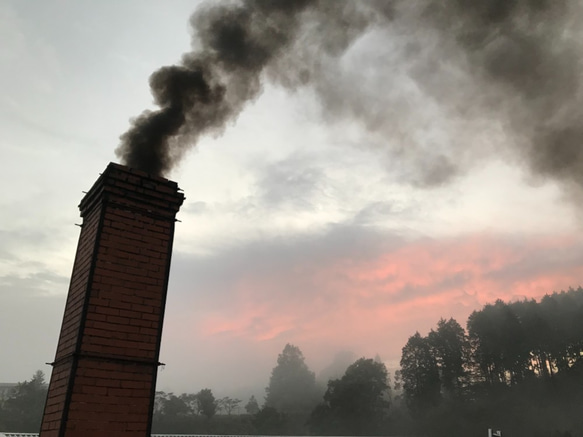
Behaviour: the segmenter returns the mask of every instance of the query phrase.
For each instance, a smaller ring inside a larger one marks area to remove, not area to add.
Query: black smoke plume
[[[164,67],[152,74],[150,84],[158,111],[146,111],[134,120],[131,129],[123,135],[116,153],[128,165],[155,174],[166,175],[189,147],[195,145],[200,135],[218,133],[261,93],[265,80],[292,89],[309,86],[321,101],[324,119],[348,119],[358,122],[387,150],[395,165],[414,169],[407,174],[411,182],[428,186],[443,184],[484,155],[493,154],[525,164],[533,175],[559,181],[573,194],[583,193],[582,102],[583,6],[579,0],[373,0],[360,2],[343,0],[251,0],[235,2],[207,3],[192,16],[193,48],[177,66]],[[403,79],[434,108],[448,135],[433,135],[430,120],[419,124],[417,114],[426,109],[411,104],[403,86]],[[373,53],[374,63],[346,68],[348,55],[353,47]]]
[[[146,111],[134,120],[131,129],[121,136],[122,143],[116,152],[126,165],[159,175],[165,175],[180,158],[187,148],[195,144],[199,136],[209,132],[221,131],[229,121],[237,117],[246,103],[256,98],[261,92],[261,74],[265,67],[296,38],[300,26],[299,15],[314,1],[304,0],[267,1],[263,0],[240,3],[210,4],[191,16],[191,23],[194,30],[194,44],[198,48],[184,55],[180,65],[164,67],[152,74],[150,84],[155,103],[161,108],[156,111]]]

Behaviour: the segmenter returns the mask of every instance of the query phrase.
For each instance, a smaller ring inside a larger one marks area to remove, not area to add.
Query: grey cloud
[[[198,257],[176,253],[174,257],[175,268],[182,270],[174,273],[178,275],[190,275],[204,282],[208,281],[224,283],[235,277],[245,274],[265,274],[274,269],[284,268],[300,263],[306,263],[320,269],[341,257],[357,257],[363,260],[370,260],[382,253],[394,250],[406,243],[397,231],[393,233],[351,224],[339,224],[330,226],[321,232],[291,235],[286,237],[274,237],[256,241],[248,241],[211,257]]]
[[[419,212],[415,206],[404,205],[400,202],[396,200],[390,201],[379,201],[368,204],[356,213],[353,220],[354,224],[363,226],[379,224],[387,221],[397,216],[400,218],[416,218],[415,214]]]
[[[0,230],[0,239],[2,242],[0,249],[0,258],[14,260],[18,260],[21,255],[18,254],[23,247],[36,245],[41,246],[49,241],[49,235],[44,232],[33,230],[18,229],[9,231],[4,230]]]
[[[20,296],[25,296],[29,298],[50,294],[63,296],[66,295],[69,281],[69,278],[55,274],[54,272],[43,270],[40,265],[34,265],[35,273],[21,276],[13,274],[9,274],[4,276],[0,276],[0,293],[6,294],[14,294]]]
[[[59,141],[62,148],[70,147],[74,144],[77,148],[81,145],[92,147],[97,147],[98,143],[90,138],[84,137],[77,135],[73,135],[64,128],[59,129],[40,120],[41,114],[39,114],[39,119],[35,119],[28,115],[21,113],[21,108],[14,108],[13,105],[5,105],[9,108],[0,112],[0,126],[5,127],[11,127],[10,132],[20,130],[27,135],[33,132],[42,137],[45,142],[47,136]]]
[[[397,251],[407,245],[410,236],[404,237],[405,233],[351,224],[344,224],[330,227],[323,232],[285,238],[246,242],[234,248],[224,250],[212,257],[196,257],[175,253],[173,279],[179,285],[175,292],[185,295],[191,294],[191,299],[213,310],[231,306],[237,283],[258,280],[264,280],[270,291],[263,290],[256,298],[281,305],[287,300],[296,301],[321,298],[330,299],[330,304],[344,297],[337,292],[353,287],[370,289],[371,294],[362,305],[369,306],[394,304],[421,297],[435,295],[448,290],[467,290],[474,281],[491,280],[510,290],[513,283],[553,273],[558,270],[562,272],[574,270],[583,264],[583,252],[577,244],[560,247],[541,245],[525,237],[492,236],[489,243],[492,247],[485,250],[485,256],[496,256],[496,250],[516,250],[518,261],[507,266],[488,265],[485,260],[478,274],[466,271],[444,271],[429,284],[406,284],[388,294],[381,291],[388,287],[394,288],[394,284],[399,281],[398,273],[370,279],[368,284],[363,278],[356,279],[343,274],[341,266],[346,265],[349,272],[360,265],[375,265],[381,257]],[[438,241],[416,236],[416,244],[422,247],[427,243],[428,250],[437,253],[457,249],[457,239],[445,239],[441,249]]]
[[[181,209],[181,212],[185,213],[200,214],[204,214],[207,210],[208,212],[209,207],[207,203],[202,201],[196,201],[194,202],[187,202],[185,206]]]
[[[24,226],[11,230],[0,230],[0,239],[2,243],[0,250],[0,259],[8,260],[20,263],[31,263],[27,256],[31,253],[38,253],[42,251],[50,252],[51,248],[58,248],[65,240],[68,244],[70,236],[61,227],[53,226],[39,227],[39,229],[31,229]]]
[[[265,281],[263,289],[258,291],[259,295],[253,298],[259,303],[271,305],[276,302],[278,306],[289,300],[299,302],[319,297],[328,299],[331,305],[343,298],[336,287],[345,287],[349,280],[339,272],[336,277],[326,277],[325,284],[316,278],[329,269],[336,271],[339,263],[350,265],[376,260],[379,255],[393,251],[405,244],[407,240],[395,232],[391,233],[349,224],[341,224],[327,228],[323,232],[246,242],[208,257],[188,255],[177,253],[173,254],[173,266],[171,280],[174,292],[190,306],[194,312],[219,311],[223,308],[232,309],[237,301],[237,284],[256,281]],[[317,311],[308,306],[307,311]]]
[[[45,363],[53,361],[60,329],[68,284],[68,278],[61,277],[50,272],[45,271],[24,277],[12,275],[0,277],[0,307],[9,311],[3,310],[0,319],[0,350],[4,351],[10,355],[10,359],[4,359],[2,363],[2,377],[5,378],[9,375],[19,375],[9,382],[22,381],[29,378],[37,370],[43,370],[46,374],[50,374],[50,369]]]
[[[311,157],[301,156],[296,154],[265,168],[257,184],[258,193],[261,200],[269,207],[278,207],[287,206],[295,209],[304,210],[310,210],[314,209],[314,205],[310,203],[310,198],[321,193],[323,181],[326,177],[323,169],[315,166]]]
[[[583,264],[583,245],[574,243],[579,240],[574,239],[572,244],[561,244],[555,247],[551,244],[547,247],[541,246],[529,248],[527,242],[514,238],[510,238],[510,245],[513,249],[521,251],[530,251],[530,257],[519,258],[514,261],[503,265],[487,274],[486,278],[501,282],[507,283],[510,288],[513,283],[519,282],[526,277],[535,277],[553,273],[559,271],[577,271]],[[575,288],[582,284],[569,284]],[[550,292],[560,290],[547,290]]]
[[[455,289],[462,290],[466,289],[469,281],[473,279],[472,275],[465,271],[463,272],[454,272],[440,281],[434,282],[426,286],[407,284],[400,288],[397,292],[390,295],[384,295],[380,294],[369,302],[370,306],[382,304],[395,304],[405,302],[417,298],[426,297],[439,294],[445,291]],[[390,277],[386,279],[390,281],[397,278]],[[385,281],[381,281],[380,285]]]

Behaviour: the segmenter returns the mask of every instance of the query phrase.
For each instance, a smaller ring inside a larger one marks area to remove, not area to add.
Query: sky
[[[160,390],[192,393],[208,387],[219,396],[262,396],[278,356],[288,342],[300,346],[311,369],[317,373],[330,364],[339,351],[352,351],[355,356],[380,357],[390,369],[397,369],[402,346],[417,330],[424,336],[443,318],[454,318],[464,327],[469,314],[498,299],[508,301],[535,298],[582,284],[583,244],[580,204],[563,182],[533,174],[509,144],[516,140],[504,127],[503,114],[462,111],[455,114],[439,102],[462,104],[473,89],[464,75],[445,83],[439,94],[430,94],[418,78],[421,65],[400,58],[398,35],[391,44],[373,31],[358,39],[342,57],[332,83],[359,103],[364,118],[322,100],[322,94],[307,86],[292,91],[266,78],[262,91],[222,132],[202,137],[168,176],[182,187],[187,198],[178,215],[161,351]],[[132,119],[153,105],[147,79],[156,68],[177,63],[192,44],[188,19],[198,5],[197,1],[107,0],[96,2],[73,0],[0,0],[0,194],[0,382],[26,381],[38,368],[48,374],[55,352],[81,220],[76,205],[110,161],[119,161],[114,152]],[[435,162],[443,156],[463,160],[463,167],[437,182],[430,180]],[[371,113],[380,125],[370,126]]]

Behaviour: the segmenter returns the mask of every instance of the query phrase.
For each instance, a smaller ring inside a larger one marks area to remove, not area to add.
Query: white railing
[[[37,437],[40,435],[37,433],[12,433],[14,432],[4,433],[0,432],[0,437]]]

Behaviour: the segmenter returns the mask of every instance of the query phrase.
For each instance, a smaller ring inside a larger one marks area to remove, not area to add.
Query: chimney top
[[[119,164],[111,162],[97,180],[81,201],[79,207],[83,216],[100,202],[112,202],[129,209],[139,208],[145,210],[153,215],[166,217],[170,220],[173,220],[184,200],[184,196],[176,182]]]

